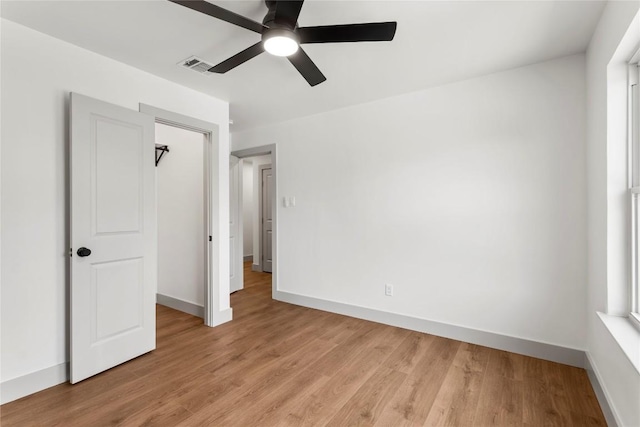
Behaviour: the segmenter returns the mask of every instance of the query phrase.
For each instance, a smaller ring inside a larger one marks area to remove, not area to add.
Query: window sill
[[[596,312],[604,324],[638,373],[640,374],[640,331],[632,325],[631,320],[626,317],[608,315],[600,312]]]

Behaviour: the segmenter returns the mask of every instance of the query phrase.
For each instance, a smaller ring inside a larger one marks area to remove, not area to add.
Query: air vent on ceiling
[[[177,64],[178,65],[192,70],[200,73],[204,73],[214,66],[210,64],[195,56],[191,56]]]

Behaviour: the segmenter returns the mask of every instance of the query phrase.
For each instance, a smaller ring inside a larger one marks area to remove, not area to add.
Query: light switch
[[[283,205],[285,208],[289,207],[290,204],[289,199],[288,197],[283,197]]]
[[[291,207],[295,207],[296,205],[296,200],[295,196],[291,196],[290,198],[289,196],[289,204]]]

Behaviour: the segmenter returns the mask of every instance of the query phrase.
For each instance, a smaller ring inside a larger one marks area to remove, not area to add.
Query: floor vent
[[[195,56],[192,56],[176,64],[182,67],[190,69],[199,73],[204,73],[214,66],[210,64]]]

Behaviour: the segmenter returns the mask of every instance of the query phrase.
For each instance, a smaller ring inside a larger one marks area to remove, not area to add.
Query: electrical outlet
[[[385,295],[388,296],[393,296],[393,285],[391,284],[385,284]]]

